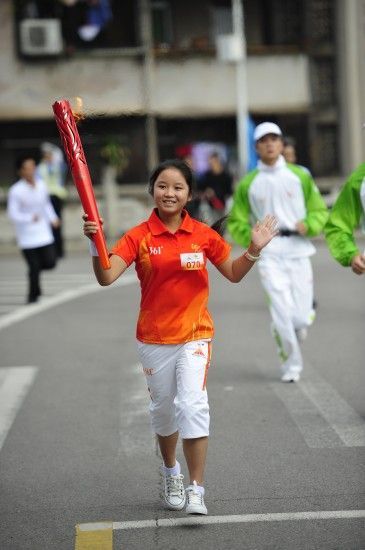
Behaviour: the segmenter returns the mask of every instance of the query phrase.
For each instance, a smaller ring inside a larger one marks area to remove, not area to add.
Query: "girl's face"
[[[153,197],[160,214],[171,215],[180,213],[192,196],[188,185],[182,173],[177,168],[167,168],[161,172],[154,183],[153,192]]]

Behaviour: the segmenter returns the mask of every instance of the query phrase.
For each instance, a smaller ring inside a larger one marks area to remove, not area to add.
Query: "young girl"
[[[206,459],[209,430],[209,409],[206,385],[213,333],[213,323],[207,308],[209,291],[207,261],[211,261],[225,278],[233,282],[240,282],[259,257],[261,249],[276,235],[276,219],[269,215],[253,228],[251,243],[246,252],[236,259],[231,259],[231,246],[215,231],[205,224],[191,218],[184,208],[192,197],[193,187],[193,175],[188,165],[179,160],[169,160],[160,164],[150,176],[149,189],[156,205],[148,220],[128,231],[116,244],[110,255],[111,269],[105,270],[101,267],[94,244],[89,242],[95,275],[100,285],[111,285],[134,261],[141,286],[141,302],[137,328],[137,346],[151,399],[149,408],[153,430],[157,436],[163,461],[161,468],[163,484],[162,498],[165,505],[172,510],[180,510],[186,505],[187,514],[207,514],[204,498],[203,476]],[[179,463],[176,459],[176,447],[179,433],[191,481],[185,492]],[[84,234],[91,239],[98,228],[84,214]]]

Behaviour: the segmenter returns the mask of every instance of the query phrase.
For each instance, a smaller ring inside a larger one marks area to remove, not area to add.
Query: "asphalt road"
[[[131,269],[125,285],[97,290],[89,273],[89,258],[83,254],[68,257],[53,274],[45,274],[46,297],[39,306],[20,307],[20,297],[0,318],[0,550],[183,549],[352,549],[365,549],[365,478],[364,474],[365,420],[364,379],[365,280],[334,263],[322,242],[317,242],[318,252],[314,259],[316,297],[319,303],[318,316],[303,347],[306,364],[300,384],[281,384],[275,348],[269,332],[269,317],[256,269],[238,286],[223,280],[213,268],[211,272],[211,310],[217,327],[208,382],[212,421],[206,480],[207,520],[196,525],[181,512],[175,513],[161,509],[158,497],[158,459],[147,415],[148,398],[135,349],[135,327],[140,293]],[[2,294],[7,295],[7,286],[22,276],[24,270],[21,258],[2,259]]]

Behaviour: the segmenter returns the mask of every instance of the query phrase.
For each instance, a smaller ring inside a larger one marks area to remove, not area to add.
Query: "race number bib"
[[[195,253],[181,253],[180,256],[181,262],[181,266],[183,270],[199,270],[204,269],[204,260],[203,253],[201,252],[197,252]]]

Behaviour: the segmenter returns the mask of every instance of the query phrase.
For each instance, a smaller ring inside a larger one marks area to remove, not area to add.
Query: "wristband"
[[[260,259],[260,254],[257,256],[255,256],[251,254],[247,251],[244,253],[244,257],[246,257],[249,261],[254,262],[255,262]]]
[[[99,255],[96,247],[93,241],[91,240],[89,240],[89,249],[91,256],[96,257],[100,256]]]

